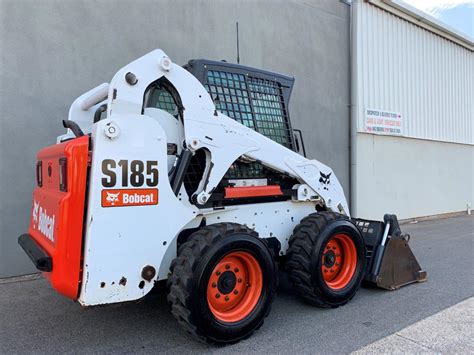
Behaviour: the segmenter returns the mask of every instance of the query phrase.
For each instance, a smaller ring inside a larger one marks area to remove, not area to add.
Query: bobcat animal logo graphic
[[[120,192],[116,193],[113,193],[107,192],[107,196],[106,201],[110,202],[112,204],[110,205],[115,205],[116,202],[119,202],[118,198],[120,194]]]
[[[32,216],[34,224],[35,229],[37,224],[38,223],[39,213],[39,202],[37,202],[34,200]]]
[[[332,172],[328,174],[327,175],[322,172],[320,172],[320,177],[319,181],[323,184],[325,185],[329,185],[330,183],[330,177],[332,173]],[[323,189],[327,190],[329,189],[325,186],[324,185]]]

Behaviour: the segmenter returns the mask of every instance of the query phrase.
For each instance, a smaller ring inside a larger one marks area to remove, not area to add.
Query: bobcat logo
[[[41,234],[47,238],[52,242],[54,242],[54,235],[55,215],[51,213],[48,214],[47,210],[40,205],[40,203],[35,200],[33,202],[32,218],[33,224],[32,224],[34,229],[38,230]]]
[[[120,194],[120,192],[116,193],[113,193],[107,192],[107,196],[106,201],[110,202],[112,204],[110,205],[115,205],[115,203],[119,201],[118,198]]]
[[[38,223],[39,213],[39,202],[37,202],[34,200],[32,216],[34,224],[35,229],[37,224]]]
[[[320,182],[325,185],[329,185],[330,183],[330,177],[332,173],[332,172],[328,174],[327,175],[321,172],[320,173],[320,177],[319,182]],[[323,189],[327,190],[329,189],[325,186],[324,185]]]

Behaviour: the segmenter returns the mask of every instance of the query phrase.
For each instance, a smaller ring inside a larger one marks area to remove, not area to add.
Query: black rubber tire
[[[185,330],[200,340],[208,343],[219,344],[235,343],[248,337],[263,324],[264,318],[268,316],[275,294],[278,280],[277,269],[272,251],[268,248],[264,240],[258,238],[258,234],[254,231],[241,225],[233,223],[220,223],[207,226],[192,234],[187,241],[180,246],[177,257],[171,264],[171,275],[168,279],[168,301],[171,306],[171,312]],[[210,275],[215,266],[224,256],[233,251],[246,251],[256,258],[261,268],[263,276],[262,291],[259,301],[252,312],[241,321],[233,323],[224,323],[214,317],[207,302],[207,286]]]
[[[307,302],[318,307],[333,308],[343,305],[353,298],[360,286],[364,276],[366,264],[364,240],[359,230],[347,216],[332,212],[318,212],[305,217],[295,228],[289,242],[289,248],[287,254],[287,268],[290,279],[299,295]],[[355,245],[357,253],[357,263],[354,275],[347,285],[343,289],[335,291],[328,286],[324,280],[321,268],[324,249],[329,239],[334,235],[342,232],[351,237]]]

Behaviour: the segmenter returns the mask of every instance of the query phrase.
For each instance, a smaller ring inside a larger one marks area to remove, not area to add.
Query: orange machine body
[[[72,299],[77,299],[81,277],[81,269],[84,216],[89,153],[89,136],[83,136],[63,143],[43,148],[37,155],[37,186],[34,190],[29,232],[33,240],[43,248],[52,259],[52,270],[43,274],[58,292]]]

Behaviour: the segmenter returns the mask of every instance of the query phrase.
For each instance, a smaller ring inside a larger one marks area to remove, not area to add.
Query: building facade
[[[400,1],[387,1],[371,0],[354,2],[352,8],[352,136],[351,144],[352,164],[352,213],[363,218],[379,218],[382,212],[395,213],[402,219],[465,211],[474,203],[474,64],[473,41]]]

